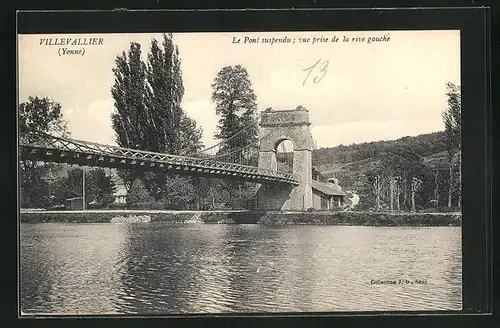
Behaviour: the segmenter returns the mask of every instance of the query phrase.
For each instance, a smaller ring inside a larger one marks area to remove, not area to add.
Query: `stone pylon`
[[[256,198],[257,206],[257,210],[277,210],[304,211],[313,206],[312,191],[312,153],[314,142],[310,131],[309,112],[304,108],[300,106],[293,110],[286,110],[274,111],[269,109],[261,113],[260,134],[262,139],[260,145],[258,166],[260,168],[277,171],[277,148],[280,143],[285,140],[290,140],[293,145],[293,164],[292,173],[299,183],[298,187],[282,184],[263,184],[259,187]]]

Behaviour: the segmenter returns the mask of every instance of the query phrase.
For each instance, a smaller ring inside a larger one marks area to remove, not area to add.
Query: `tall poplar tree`
[[[127,55],[124,51],[116,60],[116,66],[113,70],[115,77],[115,83],[112,90],[116,111],[113,115],[113,127],[117,135],[117,141],[120,146],[171,154],[187,154],[201,149],[201,130],[196,126],[196,122],[188,117],[183,111],[181,105],[184,89],[182,78],[181,63],[178,47],[173,44],[172,34],[163,34],[161,42],[155,39],[152,40],[146,62],[141,59],[140,45],[132,42]],[[118,173],[128,187],[138,178],[142,180],[149,193],[157,200],[168,197],[169,190],[176,189],[168,183],[176,183],[182,179],[175,178],[169,179],[169,175],[162,172],[157,173],[122,170]],[[190,183],[190,178],[185,178],[183,183]]]
[[[156,39],[152,39],[150,52],[148,56],[147,73],[147,80],[149,84],[149,95],[150,99],[149,110],[152,114],[153,121],[160,150],[170,154],[194,154],[202,148],[201,140],[202,130],[196,127],[196,122],[187,116],[182,109],[181,104],[184,93],[184,88],[182,77],[181,62],[178,47],[173,43],[172,34],[163,34],[161,45]],[[165,202],[179,201],[179,190],[186,190],[181,206],[185,207],[188,199],[194,199],[194,191],[192,178],[168,174],[157,174],[154,178],[146,182],[153,196],[157,199],[163,198]]]
[[[151,136],[150,125],[148,121],[148,104],[146,78],[146,67],[141,58],[141,45],[132,41],[128,53],[123,52],[115,59],[116,67],[112,69],[115,76],[115,81],[111,91],[115,106],[116,111],[112,114],[112,126],[116,133],[116,140],[119,146],[136,149],[151,150]]]
[[[115,60],[115,66],[112,70],[115,76],[115,80],[111,92],[114,102],[115,111],[111,114],[112,126],[116,135],[116,141],[119,146],[127,148],[150,150],[151,128],[147,121],[147,101],[146,67],[141,58],[141,45],[135,42],[131,42],[128,52],[123,51]],[[132,181],[143,178],[143,173],[138,170],[118,170],[118,174],[122,179],[127,187],[130,188]]]
[[[158,150],[173,154],[179,154],[181,150],[181,121],[183,117],[183,111],[181,107],[181,103],[184,92],[178,47],[173,44],[172,35],[170,34],[163,34],[162,47],[160,47],[157,40],[153,39],[151,43],[151,49],[148,55],[147,78],[149,85],[149,98],[150,96],[149,110],[152,114],[152,125],[155,131],[156,143],[164,148]]]

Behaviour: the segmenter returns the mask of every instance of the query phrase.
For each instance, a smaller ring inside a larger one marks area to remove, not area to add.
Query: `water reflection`
[[[334,227],[302,226],[219,225],[150,223],[146,224],[29,224],[21,226],[21,285],[22,309],[24,313],[174,313],[356,311],[461,309],[461,239],[460,228],[450,227],[434,228]],[[400,284],[392,285],[372,284],[373,280],[400,280],[424,280],[426,284]]]

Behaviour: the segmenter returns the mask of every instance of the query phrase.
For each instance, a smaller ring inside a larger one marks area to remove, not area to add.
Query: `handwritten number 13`
[[[316,63],[309,67],[305,69],[302,70],[304,71],[308,71],[308,73],[304,80],[302,85],[304,86],[308,79],[314,69],[318,66],[319,70],[319,74],[314,77],[313,81],[314,83],[318,83],[323,79],[326,74],[329,63],[329,61],[327,60],[322,61],[321,57]]]

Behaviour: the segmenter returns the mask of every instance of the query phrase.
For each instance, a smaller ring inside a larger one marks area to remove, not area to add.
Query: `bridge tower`
[[[257,191],[256,200],[258,210],[280,210],[303,211],[313,206],[312,187],[312,153],[314,142],[310,130],[309,113],[304,107],[300,106],[293,110],[279,110],[275,111],[268,109],[261,113],[260,131],[261,137],[258,164],[259,168],[277,171],[278,167],[277,158],[277,148],[282,141],[289,140],[293,145],[293,164],[292,173],[300,185],[295,186],[282,184],[262,184]]]

